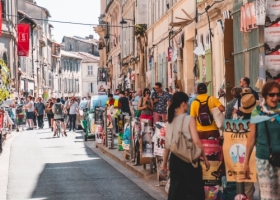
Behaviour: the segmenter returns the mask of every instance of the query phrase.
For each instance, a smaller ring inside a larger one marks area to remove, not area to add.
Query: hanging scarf
[[[260,105],[256,106],[256,107],[253,111],[251,115],[251,119],[250,123],[255,124],[260,123],[266,121],[274,121],[276,119],[277,122],[280,123],[280,104],[278,104],[276,108],[272,110],[269,110],[265,104],[264,100]]]

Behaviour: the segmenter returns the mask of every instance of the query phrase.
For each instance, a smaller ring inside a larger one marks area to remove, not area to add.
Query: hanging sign
[[[29,54],[29,40],[30,32],[30,28],[29,24],[18,24],[18,56],[28,56]]]
[[[227,181],[232,182],[257,182],[256,177],[257,177],[256,173],[255,154],[255,149],[253,150],[252,155],[249,162],[250,170],[250,179],[244,179],[244,171],[243,173],[244,167],[246,154],[247,138],[250,131],[249,127],[250,123],[250,120],[225,120],[225,130],[224,135],[223,152],[226,170]]]
[[[267,73],[269,78],[278,78],[278,74],[280,74],[280,1],[276,1],[268,0],[267,3],[266,18],[264,32],[264,37],[265,59],[265,69],[266,69],[268,73]]]
[[[171,62],[172,60],[172,54],[173,50],[172,47],[168,47],[168,62]]]

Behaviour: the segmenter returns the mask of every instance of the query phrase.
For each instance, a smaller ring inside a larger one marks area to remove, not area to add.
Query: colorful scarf
[[[252,111],[250,123],[253,124],[255,124],[260,123],[266,121],[274,121],[276,119],[277,122],[280,123],[280,104],[278,104],[276,108],[272,110],[268,110],[267,105],[266,107],[264,100],[260,105],[256,106],[256,108]]]

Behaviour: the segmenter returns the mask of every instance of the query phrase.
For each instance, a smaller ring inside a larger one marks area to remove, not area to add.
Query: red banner
[[[29,54],[29,40],[30,32],[30,28],[29,24],[18,24],[18,56],[28,56]]]
[[[2,35],[2,1],[0,1],[0,38]]]
[[[172,55],[173,51],[172,47],[168,47],[168,62],[171,62],[172,60]]]

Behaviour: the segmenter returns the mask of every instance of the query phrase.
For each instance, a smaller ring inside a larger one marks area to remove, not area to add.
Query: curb
[[[133,166],[128,160],[124,159],[123,160],[118,157],[112,153],[111,154],[110,149],[108,149],[104,146],[101,144],[96,144],[96,147],[102,152],[112,159],[120,164],[124,167],[132,172],[138,176],[138,177],[143,179],[149,182],[149,177],[146,175],[154,175],[152,174],[146,174],[140,171],[134,167]]]

